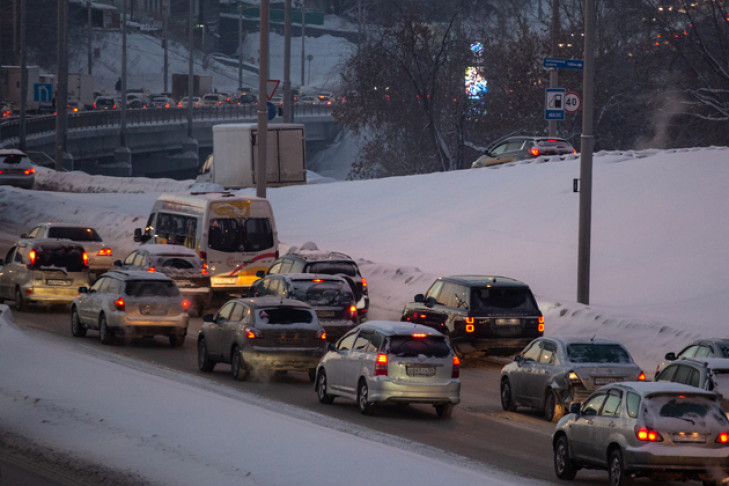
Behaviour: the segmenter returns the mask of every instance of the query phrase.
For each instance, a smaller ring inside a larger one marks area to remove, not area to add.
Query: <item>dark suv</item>
[[[569,142],[563,139],[548,137],[522,136],[514,136],[498,140],[490,145],[482,155],[472,163],[472,168],[478,168],[521,160],[535,158],[541,156],[557,156],[571,154],[575,154],[576,150]]]
[[[428,325],[450,336],[452,344],[462,353],[484,351],[493,354],[510,354],[521,350],[534,339],[543,335],[544,327],[543,316],[528,285],[512,278],[497,276],[464,275],[438,278],[431,286],[425,295],[417,294],[413,301],[404,307],[401,320]]]
[[[268,270],[267,274],[314,273],[321,274],[338,275],[344,277],[350,284],[354,292],[359,322],[365,321],[369,306],[369,297],[366,279],[362,277],[356,262],[349,256],[339,252],[315,250],[297,250],[290,252],[276,260]]]

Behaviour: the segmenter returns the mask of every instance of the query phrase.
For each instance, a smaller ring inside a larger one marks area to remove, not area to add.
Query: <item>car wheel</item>
[[[23,298],[22,293],[20,288],[16,288],[15,295],[15,307],[14,305],[15,310],[20,311],[26,311],[27,309],[27,304]]]
[[[624,486],[631,483],[630,479],[626,473],[624,466],[622,454],[620,450],[616,448],[610,455],[608,469],[610,486]]]
[[[101,343],[107,345],[113,344],[114,340],[114,334],[109,330],[106,319],[105,315],[102,314],[99,319],[99,335]]]
[[[334,397],[327,393],[327,380],[325,371],[321,370],[318,375],[316,383],[316,390],[318,399],[320,403],[329,404],[333,403]]]
[[[449,403],[450,404],[443,404],[435,405],[436,415],[441,418],[450,418],[454,409],[454,405]]]
[[[173,333],[168,336],[169,341],[171,346],[174,347],[178,347],[183,345],[185,340],[185,335],[181,334]]]
[[[211,372],[215,366],[215,362],[210,359],[208,355],[206,341],[204,338],[198,341],[198,367],[200,371],[207,372]]]
[[[569,449],[567,437],[562,434],[557,441],[554,447],[554,468],[556,476],[560,479],[567,480],[572,480],[576,475],[577,469],[569,457]]]
[[[236,347],[233,351],[231,359],[231,371],[233,376],[235,380],[240,381],[244,381],[248,375],[248,371],[245,364],[243,359],[242,352]]]
[[[563,411],[563,407],[556,403],[556,394],[550,387],[545,394],[544,405],[544,415],[545,419],[549,422],[555,422],[559,420],[564,413]]]
[[[77,309],[74,306],[71,311],[71,329],[73,337],[82,337],[86,336],[87,330],[85,326],[80,322],[80,320]]]
[[[512,390],[508,378],[505,378],[501,384],[501,403],[503,411],[515,411],[517,407],[513,397]]]
[[[368,400],[368,387],[366,381],[363,379],[361,379],[358,388],[357,397],[357,401],[360,412],[364,415],[366,415],[370,413],[372,405]]]

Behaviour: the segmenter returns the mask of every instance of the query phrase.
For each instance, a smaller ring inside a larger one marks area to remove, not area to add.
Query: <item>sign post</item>
[[[545,107],[545,120],[565,120],[565,100],[566,90],[563,88],[549,88],[546,90]]]
[[[576,93],[572,91],[567,91],[565,98],[565,111],[569,113],[576,113],[580,108],[582,102],[580,96]]]

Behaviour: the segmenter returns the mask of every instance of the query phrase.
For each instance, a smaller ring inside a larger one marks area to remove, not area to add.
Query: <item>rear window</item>
[[[309,264],[307,271],[309,273],[319,273],[331,275],[337,275],[341,274],[353,277],[359,277],[359,272],[357,267],[354,263],[346,262],[313,262]]]
[[[173,281],[147,280],[131,280],[126,282],[125,291],[127,295],[135,297],[151,297],[155,296],[166,297],[173,297],[179,295],[179,290]]]
[[[671,419],[678,419],[683,423],[687,422],[699,427],[714,426],[723,427],[727,426],[727,418],[717,402],[708,397],[680,395],[666,395],[664,396],[656,396],[643,400],[645,410],[653,419],[656,427],[670,427],[670,424],[676,422]]]
[[[274,246],[273,231],[270,220],[266,218],[213,218],[210,223],[208,241],[209,249],[225,252],[249,252],[265,250]]]
[[[201,268],[200,262],[197,258],[189,256],[169,256],[161,255],[163,256],[158,256],[153,259],[153,266],[163,268],[168,268],[180,270],[188,270],[190,269],[195,270]]]
[[[570,149],[573,147],[568,142],[561,140],[538,140],[537,143],[540,147],[566,148]]]
[[[311,280],[298,280],[293,282],[294,288],[294,298],[298,300],[304,301],[314,306],[325,306],[346,305],[351,303],[354,299],[353,293],[346,282],[313,279]]]
[[[389,338],[389,353],[399,356],[416,356],[421,355],[437,357],[445,357],[449,356],[451,351],[443,336],[414,337],[410,335],[397,335]]]
[[[103,240],[93,228],[79,227],[50,227],[48,233],[49,238],[69,239],[75,241],[81,241],[100,242]]]
[[[615,344],[576,343],[567,345],[567,354],[570,361],[576,363],[632,363],[632,360],[627,352],[622,346]]]
[[[286,307],[276,307],[274,308],[261,309],[259,312],[259,320],[268,324],[282,324],[282,325],[298,323],[311,323],[314,318],[313,313],[305,309]]]
[[[8,154],[6,155],[0,156],[0,163],[13,164],[19,164],[26,156],[18,154]]]
[[[70,272],[80,272],[86,269],[83,258],[84,249],[77,245],[67,245],[65,246],[36,246],[32,249],[35,251],[35,259],[32,264],[35,269],[54,267],[60,268]]]
[[[485,311],[512,310],[524,311],[538,313],[539,310],[532,294],[528,288],[510,287],[482,287],[473,289],[471,295],[471,309]]]

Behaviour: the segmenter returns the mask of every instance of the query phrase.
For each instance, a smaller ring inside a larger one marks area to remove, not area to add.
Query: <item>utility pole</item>
[[[188,36],[188,47],[189,51],[188,66],[188,90],[187,97],[188,101],[187,108],[187,135],[188,139],[193,139],[193,110],[194,106],[193,97],[194,84],[193,73],[193,54],[194,48],[193,44],[194,40],[193,32],[194,0],[189,0]]]
[[[553,0],[552,3],[551,38],[551,58],[558,58],[558,40],[560,29],[559,6],[559,0]],[[557,67],[550,70],[550,78],[549,87],[553,89],[559,87],[558,71]],[[557,120],[548,120],[548,133],[550,137],[556,137],[557,133]]]
[[[306,60],[305,51],[305,0],[301,0],[301,18],[302,16],[301,25],[301,80],[302,94],[303,92],[303,87],[305,84],[305,58]]]
[[[67,147],[67,112],[68,78],[67,39],[67,24],[68,4],[67,0],[59,0],[58,7],[57,60],[55,107],[56,111],[55,154],[56,171],[60,171],[66,168],[72,170],[72,160],[66,151]]]
[[[592,191],[592,160],[594,143],[593,124],[594,98],[594,43],[596,15],[595,0],[585,0],[584,22],[585,26],[583,85],[583,104],[581,145],[579,223],[578,254],[577,301],[585,305],[589,304],[590,281],[591,221]]]
[[[169,33],[169,0],[163,0],[162,10],[163,8],[163,40],[164,46],[163,75],[164,76],[163,83],[163,93],[169,93],[168,87],[169,53],[168,55]]]
[[[120,175],[132,176],[131,151],[127,146],[126,138],[127,120],[127,102],[126,98],[127,90],[127,46],[126,33],[127,11],[127,0],[123,0],[122,5],[121,26],[122,40],[121,73],[121,99],[119,100],[120,108],[120,140],[119,145],[114,154],[114,161],[118,168]]]
[[[26,16],[26,4],[25,0],[20,0],[20,17],[19,21],[20,25],[20,81],[21,87],[20,106],[19,147],[21,151],[26,151],[26,117],[28,76],[27,71],[26,38],[25,18]]]
[[[293,120],[293,100],[291,88],[290,72],[291,56],[291,0],[285,0],[284,19],[284,71],[283,94],[283,119],[284,123],[291,123]]]
[[[259,198],[266,198],[267,170],[267,129],[268,125],[267,90],[269,47],[269,0],[261,0],[260,7],[260,24],[259,97],[257,111],[257,135],[256,139],[258,160],[255,168],[256,174],[256,193]]]
[[[242,88],[243,84],[242,79],[242,66],[243,60],[242,43],[243,33],[242,10],[242,1],[238,0],[237,8],[238,12],[238,89]],[[240,93],[236,93],[237,95]]]

